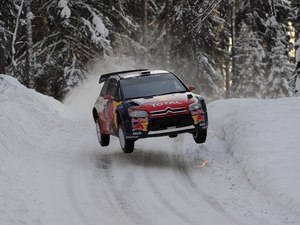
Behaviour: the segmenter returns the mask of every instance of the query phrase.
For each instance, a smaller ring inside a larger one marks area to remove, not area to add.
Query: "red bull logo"
[[[148,122],[148,118],[146,117],[144,118],[132,118],[132,131],[147,131]]]
[[[202,122],[206,122],[205,121],[204,111],[201,109],[199,110],[197,110],[190,113],[192,113],[192,117],[194,121],[194,124],[198,124]]]
[[[144,128],[143,124],[139,123],[138,123],[134,125],[133,123],[133,127],[132,130],[135,131],[143,131],[144,129]]]
[[[192,116],[193,115],[204,114],[204,113],[203,109],[197,109],[199,110],[191,111]]]
[[[199,114],[197,117],[197,121],[200,122],[205,122],[205,117],[203,115]]]

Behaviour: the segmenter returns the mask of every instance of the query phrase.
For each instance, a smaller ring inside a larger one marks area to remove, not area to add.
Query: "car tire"
[[[110,135],[101,133],[101,131],[100,126],[101,126],[98,118],[96,118],[95,122],[97,135],[99,143],[100,143],[100,145],[104,147],[109,145],[110,139]]]
[[[207,129],[203,129],[205,130],[198,130],[194,133],[193,134],[194,141],[199,144],[204,143],[206,141],[207,133]]]
[[[118,131],[118,135],[120,143],[120,145],[124,153],[132,153],[134,150],[134,141],[132,140],[128,140],[126,139],[124,134],[124,130],[122,126],[120,126]]]

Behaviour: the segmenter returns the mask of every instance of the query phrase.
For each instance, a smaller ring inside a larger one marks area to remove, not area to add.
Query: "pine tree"
[[[292,4],[294,12],[294,13],[292,17],[292,22],[296,32],[296,38],[298,39],[295,44],[296,54],[296,60],[295,65],[296,63],[295,69],[293,73],[292,78],[290,84],[291,90],[295,96],[300,96],[300,4],[299,0],[292,0]]]
[[[216,63],[218,58],[224,53],[220,47],[220,41],[219,36],[221,32],[224,21],[219,15],[219,13],[216,9],[219,1],[204,1],[196,3],[192,1],[181,1],[176,4],[171,13],[170,30],[171,41],[170,48],[170,67],[178,73],[185,80],[194,84],[199,87],[201,92],[211,97],[220,97],[223,93],[223,79],[221,70],[221,66]]]
[[[287,23],[293,19],[293,11],[289,0],[284,1],[278,0],[267,1],[263,0],[238,1],[204,0],[197,1],[189,0],[147,0],[143,12],[142,1],[128,0],[75,0],[8,0],[1,1],[0,24],[0,35],[1,43],[5,50],[5,56],[6,70],[25,84],[33,87],[41,92],[61,99],[68,90],[84,78],[89,64],[98,59],[107,59],[111,56],[116,55],[135,59],[136,67],[142,67],[147,56],[147,63],[152,68],[166,68],[177,73],[186,81],[200,87],[199,91],[208,96],[219,97],[223,95],[224,77],[234,71],[231,62],[237,61],[236,75],[232,76],[233,93],[237,95],[262,97],[281,95],[280,92],[265,90],[277,81],[277,87],[285,94],[286,83],[278,83],[276,77],[285,76],[288,71],[288,67],[283,66],[282,75],[273,72],[278,70],[277,66],[281,63],[288,65],[286,60],[288,41]],[[237,56],[231,55],[230,44],[235,36],[239,42],[236,49]],[[267,85],[260,94],[253,95],[252,91],[255,87],[254,83]],[[232,12],[234,11],[235,33],[232,24]],[[248,37],[241,31],[245,25],[247,29]],[[276,18],[277,25],[273,26],[270,18]],[[226,77],[227,89],[231,88],[229,84],[230,78]],[[250,74],[251,70],[254,75],[249,77],[242,74]],[[32,33],[32,45],[29,37]],[[30,10],[27,5],[31,1]],[[143,34],[143,28],[148,30]],[[32,32],[27,31],[31,26]],[[33,72],[25,73],[29,69]],[[233,1],[235,7],[233,11]],[[143,21],[147,21],[147,26]]]
[[[242,23],[236,44],[236,48],[237,52],[236,57],[237,65],[236,63],[237,70],[235,76],[232,80],[232,93],[234,97],[251,97],[262,98],[265,91],[265,84],[264,80],[265,64],[263,61],[265,56],[265,53],[257,34],[252,31],[245,23]]]
[[[11,42],[10,42],[13,32],[13,28],[14,26],[12,22],[14,17],[13,15],[14,11],[13,12],[14,6],[14,1],[12,0],[8,0],[4,1],[0,1],[0,53],[0,73],[4,73],[6,72],[6,68],[8,65],[8,58],[10,57],[11,53],[10,48],[11,50]]]
[[[98,5],[94,2],[87,3],[84,1],[51,0],[53,1],[38,0],[40,1],[33,1],[31,6],[33,15],[31,35],[33,41],[31,50],[32,52],[31,57],[24,57],[27,48],[23,49],[23,54],[15,56],[19,68],[30,68],[34,73],[33,79],[27,74],[28,82],[23,82],[28,85],[32,82],[35,89],[43,93],[53,96],[60,100],[68,90],[84,78],[89,61],[104,56],[110,51],[109,32],[104,23],[109,23],[104,17],[100,10]],[[31,67],[26,66],[29,58],[31,61]],[[29,43],[27,40],[23,39],[24,43]],[[24,20],[27,15],[23,15]]]
[[[284,43],[286,42],[286,35],[282,31],[279,26],[274,15],[266,23],[268,27],[272,27],[276,32],[276,36],[274,39],[274,43],[271,48],[269,55],[269,66],[266,89],[265,97],[269,97],[273,98],[280,97],[289,96],[291,95],[290,91],[289,82],[288,82],[291,78],[292,74],[292,70],[287,54],[287,47]]]
[[[295,45],[296,51],[296,67],[292,76],[292,78],[290,84],[291,90],[295,96],[300,96],[300,38],[296,41]]]

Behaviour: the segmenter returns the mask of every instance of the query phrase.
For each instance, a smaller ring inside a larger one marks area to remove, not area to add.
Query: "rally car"
[[[180,133],[192,133],[195,143],[204,143],[207,135],[208,120],[206,104],[203,98],[199,95],[192,93],[195,88],[194,86],[187,87],[179,77],[171,72],[163,70],[154,70],[142,69],[136,70],[123,71],[100,75],[99,84],[104,82],[100,94],[95,103],[92,112],[95,123],[98,140],[101,146],[108,146],[110,141],[110,135],[118,136],[122,150],[126,153],[131,153],[134,149],[134,144],[138,139],[143,138],[162,136],[176,137]]]

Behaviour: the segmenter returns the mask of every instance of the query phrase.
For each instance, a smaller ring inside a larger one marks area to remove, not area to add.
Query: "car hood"
[[[136,110],[142,110],[146,111],[150,114],[154,115],[158,115],[180,113],[184,113],[188,112],[188,105],[196,101],[197,99],[193,93],[188,92],[186,93],[178,93],[165,95],[155,96],[151,98],[142,98],[134,99],[130,100],[132,105],[134,105],[132,108]]]

